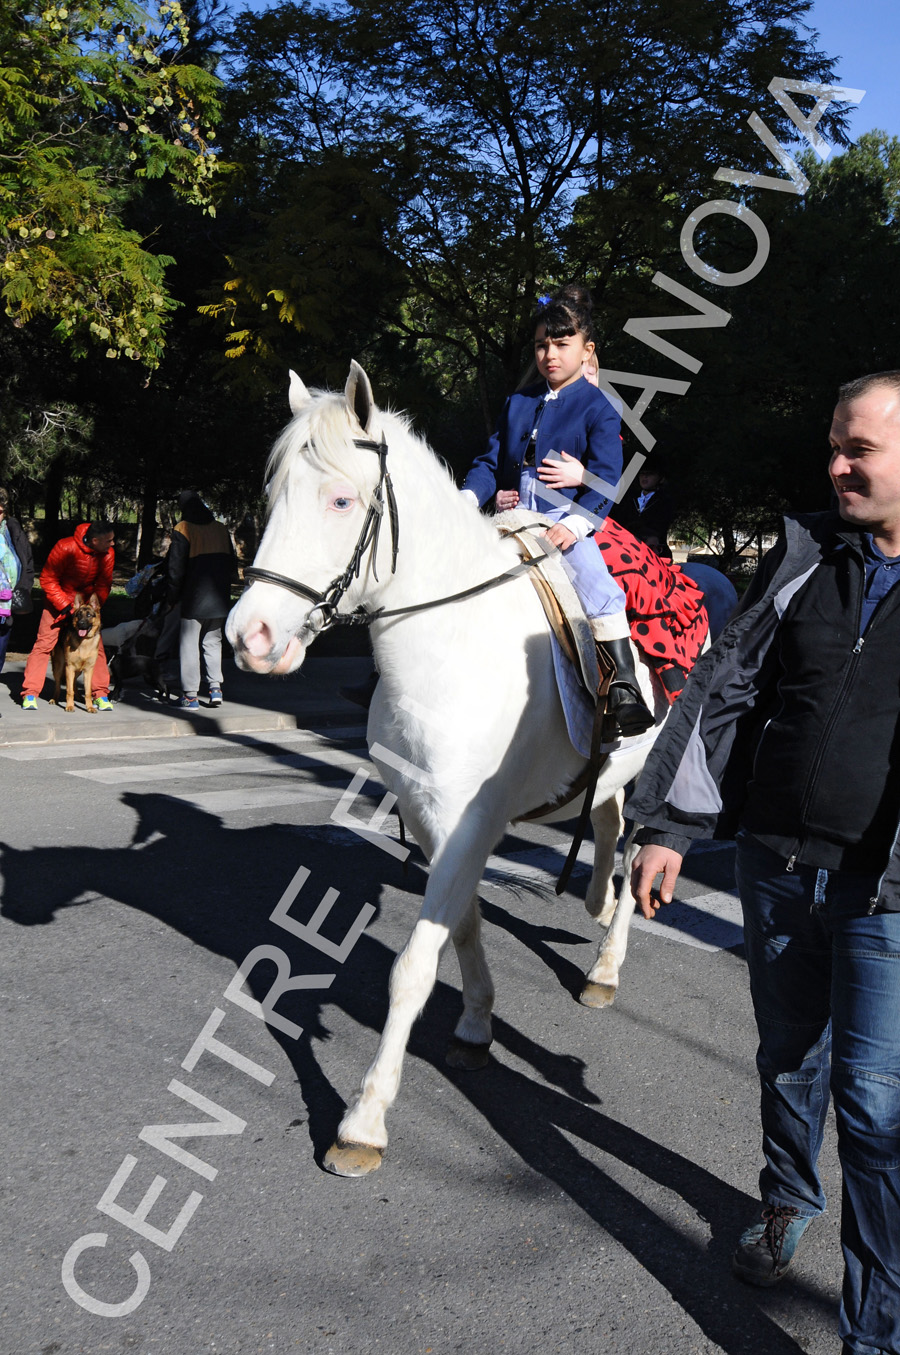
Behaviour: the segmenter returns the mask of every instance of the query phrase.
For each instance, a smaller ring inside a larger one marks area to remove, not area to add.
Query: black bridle
[[[342,574],[333,579],[324,592],[319,592],[296,580],[272,571],[252,566],[243,571],[245,580],[273,584],[313,602],[323,615],[320,632],[336,625],[369,625],[380,619],[408,614],[462,600],[488,590],[520,575],[536,564],[537,560],[524,560],[502,574],[455,594],[401,608],[369,611],[361,607],[350,613],[338,613],[337,608],[353,581],[359,578],[367,550],[371,550],[373,574],[377,582],[377,551],[380,531],[386,505],[391,533],[391,574],[395,573],[399,540],[398,512],[391,479],[387,466],[388,448],[383,433],[380,442],[368,439],[353,439],[354,446],[375,452],[380,459],[380,474],[358,538],[348,565]]]

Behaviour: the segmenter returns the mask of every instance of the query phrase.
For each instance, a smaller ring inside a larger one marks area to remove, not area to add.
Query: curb
[[[265,693],[271,703],[260,707],[250,696],[241,676],[229,673],[229,687],[238,691],[223,707],[201,707],[199,712],[185,711],[149,699],[127,689],[111,713],[98,713],[88,719],[81,703],[70,713],[41,701],[37,712],[23,712],[17,700],[0,702],[0,749],[17,746],[142,739],[227,736],[302,730],[319,731],[355,729],[365,725],[365,713],[337,696],[337,689],[343,682],[358,680],[370,667],[367,659],[340,658],[315,660],[303,681],[277,685]],[[17,671],[24,669],[24,660],[15,660],[4,668],[4,685],[18,694]],[[266,679],[251,678],[254,696],[261,694]]]
[[[138,719],[119,720],[113,729],[114,713],[91,721],[90,726],[65,726],[42,722],[4,727],[5,721],[0,721],[0,748],[29,744],[54,744],[168,737],[185,737],[292,730],[308,727],[295,716],[282,713],[268,713],[221,716],[210,716],[188,712],[177,715],[160,715],[148,720]],[[335,711],[335,724],[341,716]]]

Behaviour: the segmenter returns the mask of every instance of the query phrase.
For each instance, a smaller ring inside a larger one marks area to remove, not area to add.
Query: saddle
[[[611,741],[616,737],[607,720],[607,698],[610,686],[616,675],[615,667],[594,639],[577,596],[557,557],[548,555],[535,528],[552,525],[552,521],[529,513],[529,525],[518,527],[508,520],[517,516],[512,512],[498,529],[503,536],[514,538],[522,559],[541,561],[528,571],[552,631],[565,655],[569,659],[595,703],[595,710],[589,758],[581,774],[561,796],[520,816],[517,821],[528,821],[540,818],[570,803],[584,794],[584,800],[570,850],[556,886],[556,893],[561,894],[566,886],[585,835],[599,773],[609,756]]]
[[[678,697],[707,639],[709,628],[701,587],[677,566],[664,560],[609,517],[594,537],[608,570],[624,594],[632,641],[658,679],[669,705]],[[547,562],[531,572],[555,636],[592,697],[598,689],[590,657],[594,644],[575,593],[557,559],[548,559],[533,528],[552,525],[551,520],[534,513],[517,510],[502,515],[498,528],[502,534],[514,536],[525,558],[543,554]]]
[[[540,518],[518,527],[513,523],[504,523],[499,529],[501,536],[513,538],[522,559],[539,561],[529,572],[529,577],[537,593],[552,631],[563,653],[571,663],[588,693],[596,700],[601,692],[605,695],[614,674],[609,661],[594,639],[577,595],[560,563],[558,553],[548,554],[541,537],[535,529],[552,525],[552,520]],[[531,520],[537,515],[529,514]],[[507,513],[506,518],[515,517]]]
[[[594,702],[595,710],[588,762],[581,775],[564,795],[521,816],[522,821],[539,818],[585,795],[572,846],[555,891],[561,893],[567,882],[586,831],[596,783],[618,732],[606,713],[607,697],[617,671],[602,646],[595,642],[579,600],[555,553],[549,556],[535,528],[550,526],[553,521],[534,513],[517,510],[503,514],[498,526],[501,535],[513,538],[523,559],[541,561],[528,571],[556,640]],[[706,639],[709,629],[699,587],[679,570],[668,565],[619,525],[607,518],[602,532],[594,535],[609,570],[623,591],[633,640],[655,672],[670,705],[683,688],[685,680]]]

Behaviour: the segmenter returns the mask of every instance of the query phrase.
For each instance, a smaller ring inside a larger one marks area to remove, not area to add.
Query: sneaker
[[[182,696],[178,703],[178,708],[183,710],[196,711],[200,709],[197,697],[192,697]]]
[[[763,1287],[771,1287],[778,1283],[789,1269],[802,1236],[811,1221],[813,1216],[802,1216],[796,1208],[782,1205],[767,1205],[762,1209],[761,1222],[752,1225],[742,1234],[737,1248],[732,1257],[732,1270],[737,1277],[749,1283]]]
[[[94,697],[94,706],[99,711],[110,711],[114,709],[113,703],[106,697]]]
[[[223,694],[221,689],[217,687],[210,687],[209,692],[209,704],[214,707],[222,706],[223,701]]]
[[[23,697],[22,704],[22,710],[37,710],[37,697],[34,695],[27,695]]]

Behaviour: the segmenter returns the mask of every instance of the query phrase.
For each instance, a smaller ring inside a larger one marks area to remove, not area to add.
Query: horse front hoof
[[[580,994],[578,999],[581,1004],[591,1008],[598,1009],[607,1007],[613,1004],[617,990],[615,986],[604,984],[600,984],[587,980]]]
[[[324,1159],[324,1167],[330,1173],[344,1177],[359,1177],[367,1175],[381,1167],[384,1155],[384,1149],[367,1145],[338,1140],[327,1152]]]
[[[485,1068],[489,1061],[490,1042],[481,1044],[477,1044],[464,1041],[454,1035],[449,1042],[446,1054],[446,1063],[453,1068],[470,1071],[479,1070]]]

